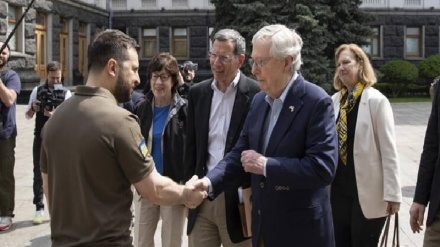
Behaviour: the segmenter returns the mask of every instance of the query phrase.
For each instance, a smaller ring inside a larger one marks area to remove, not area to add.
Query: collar
[[[279,98],[282,102],[284,102],[286,97],[287,97],[287,93],[292,86],[295,80],[298,78],[299,74],[295,71],[286,87],[285,88]],[[273,99],[267,95],[265,97],[266,102],[270,104],[271,106],[275,99]]]
[[[108,90],[102,87],[93,87],[85,85],[81,85],[76,87],[75,95],[84,96],[97,96],[106,98],[112,101],[116,104],[118,104],[116,99],[112,93]]]
[[[229,88],[234,88],[236,87],[238,83],[240,78],[241,72],[242,71],[238,70],[237,74],[230,85],[228,86],[227,91],[231,89]],[[211,84],[211,88],[214,90],[218,90],[216,83],[216,80],[215,77]]]

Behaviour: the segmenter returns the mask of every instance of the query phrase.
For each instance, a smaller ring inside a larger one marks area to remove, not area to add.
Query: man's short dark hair
[[[57,61],[51,61],[53,62],[49,62],[46,67],[46,71],[48,72],[53,71],[51,72],[57,71],[61,71],[62,69],[62,64]]]
[[[105,67],[109,59],[114,59],[118,62],[122,62],[128,60],[128,56],[127,51],[132,48],[139,50],[139,46],[135,40],[119,30],[108,29],[101,32],[96,35],[91,42],[88,47],[88,71],[99,70]]]

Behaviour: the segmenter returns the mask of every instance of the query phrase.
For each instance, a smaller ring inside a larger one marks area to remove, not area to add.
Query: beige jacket
[[[398,202],[402,202],[402,196],[400,184],[400,172],[396,146],[395,141],[394,120],[391,106],[387,98],[376,89],[368,86],[363,91],[359,107],[355,132],[354,145],[353,150],[355,171],[359,200],[362,211],[365,217],[369,219],[386,216],[387,205],[386,201]],[[336,120],[338,116],[340,107],[340,91],[332,96]]]

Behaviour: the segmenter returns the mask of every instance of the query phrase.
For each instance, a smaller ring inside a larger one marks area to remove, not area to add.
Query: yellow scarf
[[[353,89],[353,91],[349,93],[346,87],[341,89],[340,102],[340,106],[339,117],[337,123],[337,129],[339,140],[339,154],[342,161],[345,166],[347,163],[347,115],[354,107],[359,97],[362,93],[365,86],[362,82],[358,82]]]

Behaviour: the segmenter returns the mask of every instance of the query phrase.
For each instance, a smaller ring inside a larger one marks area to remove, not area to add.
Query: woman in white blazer
[[[358,247],[377,246],[387,215],[397,213],[400,207],[401,195],[398,160],[395,142],[394,122],[392,108],[387,98],[372,86],[376,81],[373,69],[368,58],[362,49],[354,44],[344,44],[337,48],[335,55],[336,67],[334,78],[334,87],[340,91],[332,96],[335,112],[339,143],[339,160],[335,178],[331,187],[331,201],[334,220],[336,247]]]

